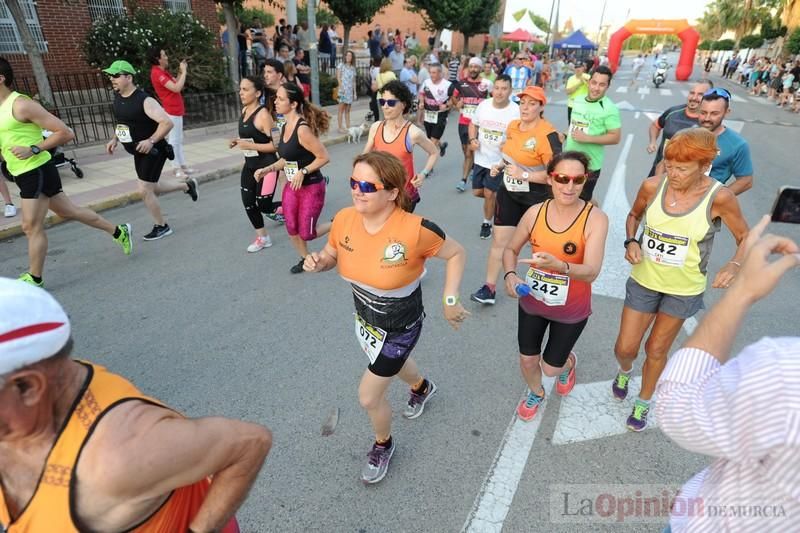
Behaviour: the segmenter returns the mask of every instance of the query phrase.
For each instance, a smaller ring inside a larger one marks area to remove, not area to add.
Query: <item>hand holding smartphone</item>
[[[780,222],[796,224],[800,224],[800,188],[785,186],[779,190],[778,195],[773,205],[771,217],[772,222]]]

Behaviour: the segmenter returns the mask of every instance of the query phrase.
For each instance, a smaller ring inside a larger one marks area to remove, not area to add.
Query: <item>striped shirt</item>
[[[683,348],[673,355],[659,381],[657,390],[656,415],[663,432],[685,449],[714,457],[715,461],[683,486],[673,508],[669,523],[673,532],[716,532],[728,531],[762,533],[777,531],[797,531],[800,520],[800,337],[765,338],[745,348],[740,354],[723,365],[709,353],[695,348]]]

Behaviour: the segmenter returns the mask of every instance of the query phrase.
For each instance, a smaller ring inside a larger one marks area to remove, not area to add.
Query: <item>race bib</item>
[[[242,154],[246,157],[258,157],[259,153],[255,150],[251,150],[241,149]],[[253,142],[253,138],[243,138],[239,140],[250,142]]]
[[[355,333],[362,349],[367,356],[371,364],[374,364],[381,351],[386,338],[386,331],[369,324],[357,314],[355,314]]]
[[[438,120],[439,113],[436,111],[425,110],[424,115],[424,122],[435,124],[439,121]]]
[[[570,278],[565,275],[556,274],[547,272],[531,267],[526,275],[526,281],[531,290],[532,297],[548,306],[562,306],[566,304],[569,288],[569,284]]]
[[[645,226],[643,235],[642,248],[647,259],[656,263],[672,267],[682,267],[685,262],[689,247],[689,237],[672,235],[654,229],[648,226]]]
[[[485,143],[494,146],[499,146],[502,141],[504,133],[502,131],[492,130],[484,128],[480,128],[480,139],[481,143]]]
[[[299,170],[298,162],[294,161],[286,161],[284,168],[284,172],[287,180],[291,181],[295,177]]]
[[[461,111],[463,116],[472,120],[475,114],[477,109],[477,105],[469,104],[464,104]]]
[[[517,179],[513,178],[506,174],[504,174],[503,180],[507,191],[512,192],[529,192],[530,190],[529,182],[527,180]]]
[[[579,131],[585,134],[588,134],[589,124],[588,122],[573,120],[570,125],[569,132],[571,136],[575,131]]]
[[[131,135],[129,126],[122,124],[117,124],[115,128],[115,134],[119,141],[123,143],[129,143],[134,142]]]

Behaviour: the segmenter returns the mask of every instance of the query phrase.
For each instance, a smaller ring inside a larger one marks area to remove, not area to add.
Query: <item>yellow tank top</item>
[[[100,366],[82,362],[89,370],[87,380],[50,452],[38,484],[31,499],[13,523],[2,491],[0,489],[0,532],[4,526],[7,533],[78,533],[79,529],[73,519],[70,494],[74,489],[73,472],[83,446],[97,424],[108,411],[126,401],[137,400],[162,406],[160,402],[146,397],[130,382]],[[175,490],[166,501],[156,512],[130,531],[134,533],[162,533],[185,532],[203,501],[210,485],[209,480],[204,479],[194,484]],[[233,520],[222,530],[226,533],[238,531],[237,523]]]
[[[707,287],[706,269],[715,233],[721,228],[719,219],[711,220],[710,212],[714,197],[722,185],[718,182],[714,182],[707,193],[693,208],[679,215],[666,214],[664,195],[668,179],[664,178],[653,201],[647,208],[644,219],[644,228],[641,236],[642,262],[633,266],[631,277],[639,284],[651,290],[667,294],[682,296],[692,296],[702,294]]]
[[[24,160],[20,160],[11,152],[11,148],[15,146],[28,147],[40,143],[43,137],[41,128],[35,124],[20,122],[13,117],[13,103],[18,98],[29,98],[15,91],[13,91],[0,106],[0,143],[3,158],[6,162],[9,173],[15,177],[39,167],[51,159],[51,154],[45,150]]]

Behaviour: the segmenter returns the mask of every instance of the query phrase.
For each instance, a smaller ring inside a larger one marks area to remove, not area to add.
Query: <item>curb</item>
[[[141,200],[140,194],[136,191],[127,193],[114,195],[91,203],[85,206],[96,212],[100,212],[114,208],[124,206]],[[218,180],[240,171],[241,169],[241,164],[213,170],[193,177],[201,184]],[[0,229],[0,240],[6,240],[23,234],[20,221],[10,226]],[[45,218],[45,227],[47,228],[68,221],[52,213]],[[337,134],[337,136],[326,139],[323,143],[325,147],[343,143],[348,139],[346,135]]]

